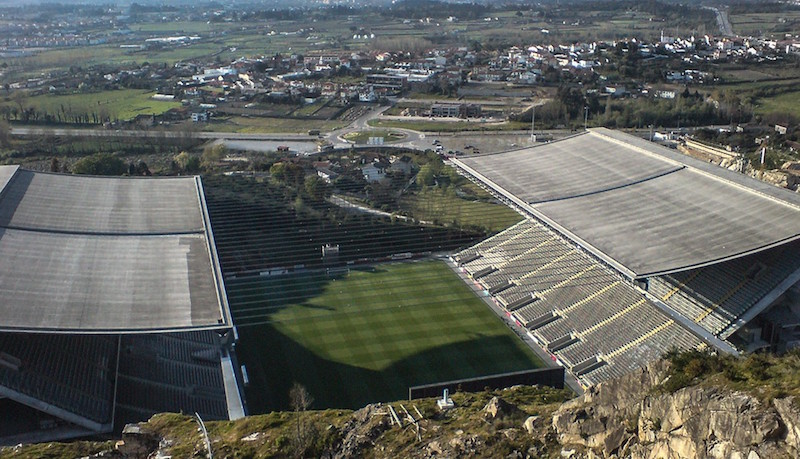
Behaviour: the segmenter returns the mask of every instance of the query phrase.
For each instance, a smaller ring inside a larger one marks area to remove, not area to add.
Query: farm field
[[[760,114],[768,114],[773,113],[784,114],[788,114],[795,117],[800,117],[800,91],[785,92],[772,97],[758,99],[757,103],[756,112]]]
[[[730,14],[730,21],[734,32],[740,35],[747,36],[763,36],[774,35],[781,36],[785,33],[797,34],[798,30],[798,23],[800,23],[800,11],[792,11],[788,10],[780,12],[753,12],[741,14]]]
[[[406,398],[408,386],[541,367],[541,362],[442,261],[424,261],[385,264],[353,269],[348,273],[330,277],[322,273],[289,275],[227,281],[232,312],[240,334],[238,353],[251,378],[247,398],[253,413],[286,407],[288,390],[294,381],[304,384],[316,400],[312,408],[355,408],[371,402]]]
[[[72,118],[82,116],[93,122],[93,113],[101,120],[107,118],[114,120],[128,120],[134,118],[138,115],[157,115],[181,106],[179,102],[154,100],[152,96],[156,93],[152,91],[133,89],[123,89],[95,92],[61,95],[44,94],[27,98],[22,102],[24,108],[32,108],[42,115],[47,114],[55,119],[60,115],[65,121],[74,122]],[[7,101],[0,104],[0,108],[12,110],[18,107],[14,101]]]

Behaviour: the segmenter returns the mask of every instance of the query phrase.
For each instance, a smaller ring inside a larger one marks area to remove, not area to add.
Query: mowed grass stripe
[[[260,279],[236,280],[228,282],[230,305],[240,332],[240,358],[247,367],[252,380],[247,395],[251,410],[257,412],[286,407],[288,389],[294,380],[304,384],[316,399],[315,408],[333,407],[356,408],[370,402],[400,399],[406,396],[408,386],[534,368],[542,365],[535,356],[443,262],[427,261],[380,265],[372,269],[351,270],[348,274],[330,278],[317,274],[291,275]]]

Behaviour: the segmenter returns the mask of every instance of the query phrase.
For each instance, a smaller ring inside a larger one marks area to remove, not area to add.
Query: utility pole
[[[531,142],[534,143],[536,142],[536,137],[534,132],[535,126],[535,105],[532,105],[531,108],[532,112],[531,133]]]

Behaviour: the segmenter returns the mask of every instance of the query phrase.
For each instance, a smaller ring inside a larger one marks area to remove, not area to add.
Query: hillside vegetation
[[[323,457],[430,458],[434,457],[595,458],[697,457],[702,458],[795,458],[800,450],[800,411],[797,400],[800,389],[800,354],[777,357],[756,355],[745,358],[724,357],[704,352],[674,354],[628,376],[599,385],[578,398],[567,401],[569,393],[546,388],[518,387],[503,390],[453,394],[456,408],[442,413],[431,399],[369,405],[359,410],[303,411],[304,404],[296,404],[294,412],[276,412],[232,422],[207,422],[214,457]],[[18,446],[0,450],[0,457],[145,457],[149,454],[176,457],[205,457],[206,451],[197,422],[187,415],[159,414],[147,422],[127,428],[123,442],[83,442]],[[389,406],[397,413],[402,425],[391,421]]]

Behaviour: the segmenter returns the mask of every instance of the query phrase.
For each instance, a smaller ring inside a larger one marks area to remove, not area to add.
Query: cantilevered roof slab
[[[18,166],[0,166],[0,192],[2,192],[9,181],[14,176],[18,169]]]
[[[209,279],[211,268],[204,236],[198,235],[162,236],[106,236],[58,234],[0,228],[0,278],[2,282],[2,299],[0,303],[0,315],[3,328],[22,329],[33,327],[45,329],[74,330],[92,329],[115,330],[142,329],[175,329],[213,324],[221,317],[213,280]]]
[[[600,129],[547,144],[515,151],[464,158],[455,161],[457,165],[518,205],[631,277],[640,278],[694,268],[753,253],[800,238],[800,198],[795,194],[681,155],[663,147],[621,133]]]
[[[203,232],[203,222],[197,190],[193,178],[150,178],[90,177],[75,175],[40,173],[24,170],[19,170],[5,191],[0,208],[0,227],[76,232],[114,234],[145,234]]]
[[[528,203],[532,203],[563,199],[597,192],[638,182],[680,169],[682,165],[673,164],[654,157],[644,156],[637,152],[611,143],[601,143],[576,147],[579,137],[547,144],[546,148],[540,147],[465,158],[461,160],[494,180],[507,191]]]
[[[119,178],[72,176],[34,172],[0,166],[0,179],[11,170],[11,176],[0,193],[0,330],[87,333],[121,333],[221,328],[230,326],[229,312],[198,178]]]

